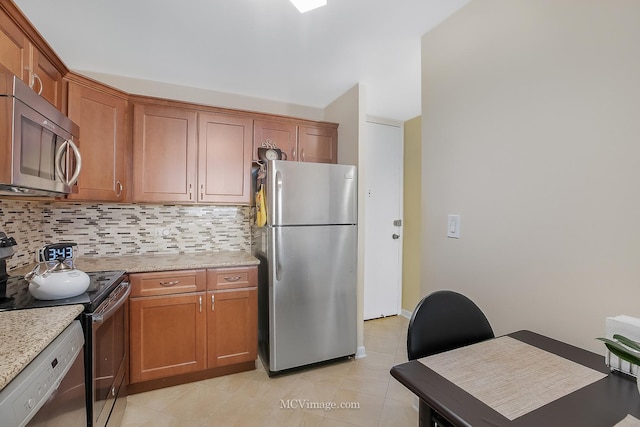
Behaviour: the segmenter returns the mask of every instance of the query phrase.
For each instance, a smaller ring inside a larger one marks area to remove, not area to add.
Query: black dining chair
[[[413,313],[408,326],[407,347],[408,360],[413,360],[483,341],[494,337],[493,331],[485,315],[475,303],[465,296],[456,292],[448,290],[440,290],[432,293],[424,297],[418,304]],[[451,426],[448,422],[420,400],[419,408],[420,426]]]

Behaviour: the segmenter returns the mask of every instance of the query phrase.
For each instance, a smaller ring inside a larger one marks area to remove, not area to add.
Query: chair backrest
[[[429,294],[420,301],[414,311],[409,323],[407,341],[407,351],[409,360],[420,358],[489,339],[494,337],[493,331],[486,317],[476,304],[464,295],[448,290],[442,290]]]

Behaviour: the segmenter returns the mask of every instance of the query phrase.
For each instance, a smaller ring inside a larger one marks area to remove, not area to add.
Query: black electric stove
[[[45,307],[80,304],[85,307],[85,312],[93,312],[123,280],[126,272],[118,270],[113,271],[87,272],[90,278],[90,285],[86,292],[75,297],[56,300],[38,300],[33,297],[28,289],[29,283],[21,276],[9,276],[4,284],[4,280],[0,280],[0,311]]]

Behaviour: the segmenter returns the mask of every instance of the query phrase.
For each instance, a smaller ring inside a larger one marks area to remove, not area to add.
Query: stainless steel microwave
[[[76,144],[79,133],[78,126],[46,100],[37,94],[13,74],[0,72],[0,193],[6,195],[21,196],[60,196],[71,193],[73,185],[77,180],[81,167],[81,156]]]

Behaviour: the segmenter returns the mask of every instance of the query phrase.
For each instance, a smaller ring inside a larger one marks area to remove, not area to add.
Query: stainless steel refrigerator
[[[285,370],[352,355],[356,353],[356,316],[357,198],[357,175],[355,166],[271,160],[267,162],[265,184],[266,225],[255,229],[252,252],[260,260],[258,285],[259,355],[270,376]]]

